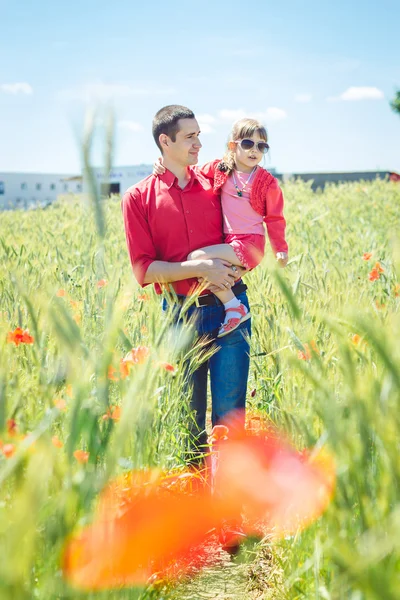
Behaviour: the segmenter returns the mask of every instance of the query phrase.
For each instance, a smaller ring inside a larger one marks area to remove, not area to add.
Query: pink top
[[[221,200],[223,216],[223,228],[224,234],[256,234],[265,235],[262,216],[254,210],[250,204],[250,197],[252,184],[247,185],[240,198],[237,193],[231,174],[221,188]],[[243,185],[248,179],[250,173],[245,173],[236,171],[236,178],[239,189],[243,189]]]

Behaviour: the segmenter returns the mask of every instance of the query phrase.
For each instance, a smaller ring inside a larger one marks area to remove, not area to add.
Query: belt
[[[210,306],[222,304],[220,300],[213,294],[205,294],[197,297],[193,301],[196,307]],[[247,290],[247,285],[243,283],[239,283],[230,288],[233,293],[237,296]],[[189,296],[177,296],[177,302],[181,304],[188,300]]]

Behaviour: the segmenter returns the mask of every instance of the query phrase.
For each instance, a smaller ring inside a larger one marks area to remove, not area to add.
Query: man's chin
[[[189,164],[192,165],[197,164],[199,159],[199,158],[198,154],[194,155],[190,154],[189,157]]]

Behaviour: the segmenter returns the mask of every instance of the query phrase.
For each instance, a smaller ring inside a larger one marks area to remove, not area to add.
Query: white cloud
[[[202,134],[209,134],[214,132],[215,131],[212,125],[216,122],[216,118],[213,116],[209,114],[200,114],[195,116],[199,124],[200,128]]]
[[[139,123],[134,121],[126,120],[120,120],[122,121],[118,121],[118,127],[122,129],[125,129],[132,132],[138,132],[143,130],[143,126]]]
[[[264,113],[260,113],[260,115],[265,115],[259,120],[275,121],[282,120],[287,118],[287,114],[286,111],[280,108],[276,107],[269,107]]]
[[[218,114],[220,119],[223,121],[233,122],[245,117],[253,118],[258,120],[267,125],[269,122],[282,120],[287,118],[287,114],[285,110],[277,107],[269,107],[264,111],[260,111],[256,112],[250,111],[247,112],[242,109],[237,109],[233,110],[229,109],[224,109],[220,110]]]
[[[79,100],[87,102],[98,101],[108,101],[118,99],[124,99],[136,96],[163,95],[170,95],[177,91],[171,87],[165,87],[159,86],[153,83],[147,83],[142,85],[126,83],[110,83],[98,82],[96,83],[89,83],[79,87],[59,91],[59,95],[63,98],[69,100]]]
[[[379,89],[375,87],[361,87],[351,86],[341,94],[339,96],[327,98],[328,101],[358,101],[363,100],[384,99],[384,93]]]
[[[310,94],[305,93],[295,94],[295,101],[299,103],[307,103],[311,101],[312,99],[312,95]]]
[[[200,122],[204,124],[204,123],[211,124],[215,123],[216,120],[215,117],[209,114],[203,114],[197,115],[196,113],[196,119]]]
[[[209,134],[214,132],[215,130],[207,123],[206,123],[199,121],[200,131],[201,129],[201,134]]]
[[[31,85],[25,82],[17,82],[19,83],[5,84],[0,85],[0,91],[4,92],[5,93],[14,94],[22,93],[28,95],[29,95],[33,93],[33,89]]]
[[[238,120],[248,115],[247,114],[243,109],[234,109],[236,110],[228,109],[221,109],[218,114],[219,118],[223,121],[233,122]]]

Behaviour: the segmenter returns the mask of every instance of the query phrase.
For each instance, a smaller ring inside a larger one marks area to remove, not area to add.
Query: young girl
[[[224,229],[224,243],[195,250],[188,255],[188,259],[222,259],[228,261],[233,265],[252,269],[260,263],[264,255],[265,235],[263,222],[266,224],[269,240],[280,266],[286,266],[288,258],[288,246],[285,239],[285,228],[286,224],[283,214],[283,195],[276,179],[266,170],[258,166],[264,154],[268,153],[267,133],[265,128],[255,119],[244,118],[235,123],[230,134],[226,153],[222,160],[215,160],[200,168],[201,173],[214,181],[214,191],[221,191],[221,199]],[[222,337],[230,333],[251,316],[246,307],[239,301],[231,290],[213,292],[225,306],[225,319],[218,332],[218,337]],[[155,172],[162,175],[164,168],[160,165],[155,165]]]

